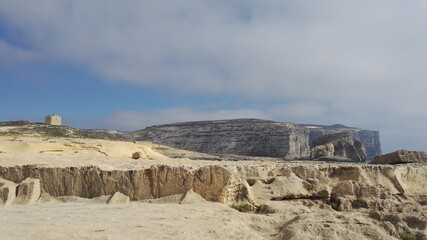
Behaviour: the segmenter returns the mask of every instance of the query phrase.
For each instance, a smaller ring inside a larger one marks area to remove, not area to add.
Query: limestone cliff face
[[[314,140],[313,144],[313,148],[311,150],[311,157],[314,159],[325,157],[332,157],[337,156],[346,158],[352,161],[360,162],[364,162],[366,159],[366,153],[364,148],[361,142],[353,138],[352,134],[348,132],[342,132],[326,135],[321,136]]]
[[[0,178],[15,182],[21,182],[28,178],[39,179],[42,192],[46,192],[53,196],[74,196],[90,198],[106,195],[112,195],[116,192],[120,192],[128,196],[133,200],[153,199],[178,194],[182,194],[191,189],[207,200],[217,202],[232,202],[244,200],[252,201],[257,204],[270,200],[307,198],[312,199],[327,199],[347,196],[383,198],[383,194],[427,197],[427,165],[371,165],[349,164],[303,164],[271,163],[264,164],[211,165],[196,167],[183,166],[175,167],[160,165],[154,165],[147,169],[131,170],[103,170],[97,167],[73,167],[61,168],[41,167],[29,165],[25,166],[0,167]]]
[[[99,197],[103,195],[112,195],[118,192],[130,197],[131,201],[165,197],[177,194],[183,194],[191,189],[209,201],[229,203],[242,201],[257,206],[266,213],[274,213],[274,202],[294,200],[315,200],[325,209],[353,212],[362,206],[370,218],[383,222],[390,222],[387,230],[400,229],[422,237],[427,236],[427,214],[425,210],[427,203],[427,165],[392,165],[287,163],[263,163],[247,164],[235,164],[173,167],[161,165],[154,165],[146,169],[132,170],[103,170],[97,167],[63,168],[55,168],[31,166],[0,167],[0,178],[15,182],[21,182],[28,178],[39,179],[42,192],[55,196],[75,196],[87,198]]]
[[[427,155],[426,153],[421,151],[416,151],[400,150],[391,153],[375,157],[373,161],[370,163],[375,164],[393,164],[412,163],[427,163]]]
[[[299,125],[309,129],[309,140],[310,148],[313,148],[313,144],[316,139],[321,136],[326,135],[333,134],[341,132],[350,132],[354,138],[362,143],[366,153],[366,158],[369,162],[371,160],[376,156],[378,156],[382,154],[381,148],[379,132],[377,131],[366,130],[346,127],[341,125],[324,126],[320,126],[316,125],[313,129],[309,126],[305,125]]]
[[[176,148],[214,154],[229,154],[240,155],[306,159],[310,158],[310,151],[313,146],[313,141],[321,136],[341,132],[350,132],[354,138],[362,143],[366,151],[367,159],[370,160],[377,156],[381,155],[379,132],[346,127],[342,125],[325,126],[296,124],[254,119],[237,119],[233,120],[227,120],[192,122],[154,126],[134,132],[122,132],[103,130],[89,130],[77,129],[65,126],[56,126],[40,124],[28,124],[28,122],[0,122],[0,126],[7,126],[11,125],[20,127],[1,132],[0,135],[18,135],[35,134],[46,137],[71,137],[129,141],[144,140]]]
[[[192,122],[155,126],[131,133],[131,138],[139,140],[146,140],[165,145],[177,148],[208,153],[274,157],[306,159],[310,157],[310,151],[313,141],[320,136],[340,132],[350,132],[354,138],[362,142],[366,150],[367,158],[369,160],[376,156],[381,154],[379,136],[378,132],[345,127],[341,125],[326,126],[312,125],[300,125],[262,120],[254,119],[238,119],[230,120]]]
[[[398,195],[402,195],[422,198],[427,197],[427,165],[401,165],[397,166],[385,165],[370,165],[342,164],[296,165],[278,164],[274,166],[249,166],[229,168],[233,176],[237,176],[238,182],[247,188],[247,197],[259,203],[266,200],[295,199],[301,198],[312,199],[324,199],[344,197],[369,198],[385,199],[387,196]]]
[[[295,126],[291,124],[251,119],[245,120],[239,120],[210,121],[196,122],[192,122],[149,127],[135,133],[135,137],[139,140],[147,140],[173,147],[188,150],[198,151],[207,153],[230,154],[257,156],[283,157],[288,155],[290,150],[290,139],[295,137]],[[300,149],[292,149],[300,155]]]
[[[361,130],[357,131],[353,131],[352,133],[354,138],[360,141],[363,144],[367,157],[368,162],[377,156],[379,156],[382,154],[380,140],[379,131]]]
[[[190,168],[181,167],[155,166],[147,169],[131,170],[119,170],[107,171],[93,166],[78,168],[74,167],[64,168],[46,168],[34,166],[18,166],[14,167],[0,167],[0,177],[13,182],[20,182],[27,178],[31,178],[40,179],[41,187],[42,192],[46,192],[55,197],[62,196],[76,196],[86,198],[92,198],[107,195],[112,195],[117,191],[129,196],[131,200],[155,199],[176,194],[182,194],[191,189],[197,192],[206,199],[210,201],[223,201],[223,197],[222,193],[230,178],[230,172],[221,167],[213,166],[202,167],[195,170]]]

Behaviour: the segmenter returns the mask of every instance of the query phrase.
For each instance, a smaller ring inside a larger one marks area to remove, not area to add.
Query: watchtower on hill
[[[56,114],[51,114],[45,117],[45,124],[52,125],[59,125],[63,124],[61,122],[61,116],[60,116]]]

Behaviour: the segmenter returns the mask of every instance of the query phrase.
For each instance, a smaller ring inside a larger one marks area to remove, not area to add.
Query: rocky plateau
[[[381,149],[379,135],[379,131],[372,131],[338,125],[329,126],[296,124],[255,119],[236,119],[232,120],[207,121],[182,123],[154,126],[129,134],[135,139],[148,141],[176,148],[214,154],[232,154],[252,156],[277,157],[291,159],[309,159],[316,139],[322,136],[339,133],[349,133],[354,140],[362,144],[366,152],[366,157],[355,157],[355,161],[371,160],[376,156],[381,155]]]
[[[121,133],[104,131],[99,134],[108,140],[88,138],[85,131],[70,128],[28,124],[16,125],[0,126],[0,204],[4,205],[1,209],[0,232],[9,239],[21,239],[31,233],[38,239],[60,239],[70,235],[78,238],[103,239],[107,238],[118,239],[123,238],[115,230],[127,232],[129,238],[164,239],[373,239],[427,239],[427,165],[424,161],[402,162],[376,162],[382,164],[368,164],[362,162],[368,155],[369,144],[364,144],[368,136],[378,135],[340,126],[310,130],[312,126],[303,126],[258,122],[244,130],[239,129],[241,122],[228,124],[226,132],[213,128],[208,131],[219,132],[213,139],[219,141],[220,136],[235,129],[231,137],[235,148],[241,146],[243,150],[232,154],[243,154],[251,148],[249,143],[259,144],[260,138],[267,142],[255,151],[277,150],[275,154],[281,154],[278,158],[267,157],[224,155],[230,150],[225,150],[219,154],[208,154],[213,149],[223,149],[221,143],[202,153],[175,148],[157,143],[157,136],[172,142],[191,128],[183,124],[163,126],[153,132]],[[319,154],[311,159],[337,156],[336,151],[341,151],[338,156],[360,160],[351,162],[304,161],[297,159],[307,155]],[[278,139],[294,139],[282,153],[276,149]],[[421,160],[425,153],[406,153],[406,158],[417,156]],[[139,136],[145,140],[150,137],[143,134],[152,134],[153,142],[135,140]],[[192,145],[202,146],[201,139],[208,139],[200,137]],[[273,138],[262,137],[267,131]],[[304,144],[291,147],[296,141]],[[207,127],[206,123],[201,123],[200,129]],[[214,140],[203,140],[208,145]],[[192,134],[202,134],[201,129]],[[379,140],[373,136],[372,142]],[[310,141],[317,134],[316,140]],[[276,146],[269,149],[269,144]],[[345,128],[339,133],[335,131]],[[243,132],[249,132],[248,137]]]

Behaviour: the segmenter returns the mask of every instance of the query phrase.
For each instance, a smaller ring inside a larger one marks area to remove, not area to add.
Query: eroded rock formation
[[[116,192],[107,200],[107,204],[126,204],[130,201],[129,197],[120,192]]]
[[[141,140],[145,140],[177,148],[202,152],[206,153],[225,154],[232,154],[254,156],[309,159],[314,140],[321,136],[341,132],[349,132],[353,138],[361,142],[366,150],[367,159],[371,159],[376,156],[381,154],[379,136],[379,132],[346,127],[342,125],[325,126],[315,125],[299,125],[295,124],[254,119],[238,119],[234,120],[224,120],[180,123],[155,126],[131,133],[131,138]]]
[[[191,122],[153,126],[142,130],[131,132],[123,132],[104,130],[77,129],[65,126],[56,126],[40,124],[32,124],[28,122],[3,122],[3,125],[13,125],[18,127],[0,133],[4,135],[29,135],[34,134],[44,137],[67,137],[133,141],[144,140],[176,148],[206,153],[272,157],[309,159],[314,140],[321,136],[342,132],[350,132],[353,138],[361,142],[365,149],[368,161],[381,154],[379,132],[347,127],[342,125],[335,125],[329,126],[297,124],[255,119],[236,119],[230,120]]]
[[[16,196],[16,190],[17,184],[14,183],[10,181],[0,178],[0,204],[5,205],[11,205],[13,202]]]
[[[255,206],[268,205],[262,211],[271,213],[280,209],[274,210],[272,203],[287,202],[302,200],[319,201],[324,211],[319,211],[314,214],[330,214],[334,224],[344,232],[349,225],[343,222],[353,223],[356,227],[358,222],[369,225],[378,219],[391,223],[379,231],[390,231],[391,236],[395,236],[397,230],[407,231],[419,236],[427,236],[427,212],[425,208],[427,204],[427,165],[377,165],[313,163],[258,163],[256,164],[237,164],[171,167],[160,165],[154,165],[146,169],[134,170],[103,170],[97,167],[63,168],[54,168],[30,166],[0,167],[0,177],[15,182],[21,182],[28,178],[35,178],[40,180],[41,191],[55,197],[64,196],[95,198],[120,192],[134,200],[154,199],[181,194],[178,200],[183,202],[182,194],[187,197],[195,192],[208,201],[228,203],[246,202]],[[287,223],[281,233],[288,239],[300,239],[295,231],[306,225],[314,224],[308,214]],[[352,216],[343,218],[330,212],[331,208],[341,211],[357,212],[359,208],[367,210],[360,212],[360,218]],[[359,229],[360,236],[370,236],[366,234],[376,228]],[[321,229],[313,228],[314,234]],[[322,231],[318,234],[325,234],[328,232]],[[369,215],[371,220],[365,217]]]
[[[426,153],[421,151],[416,151],[400,150],[391,153],[375,157],[373,161],[370,163],[375,164],[393,164],[412,163],[427,163],[427,155]]]
[[[182,194],[191,189],[198,193],[206,199],[210,201],[220,202],[224,201],[223,191],[230,178],[230,173],[227,169],[217,166],[208,166],[199,168],[195,170],[183,167],[155,166],[147,169],[133,170],[115,170],[111,171],[103,170],[98,167],[66,168],[46,168],[34,166],[17,166],[15,167],[0,167],[0,177],[15,182],[20,182],[27,178],[31,178],[40,179],[42,192],[46,192],[55,197],[62,196],[74,196],[86,198],[92,198],[107,195],[112,195],[119,191],[133,200],[138,200],[159,198],[176,194]]]
[[[19,204],[35,204],[40,197],[41,193],[40,181],[39,179],[25,178],[21,183],[17,184],[11,181],[0,178],[0,204],[6,205]]]
[[[422,194],[427,195],[427,166],[392,166],[333,164],[309,164],[305,165],[283,164],[276,163],[261,166],[253,165],[247,166],[243,165],[229,166],[212,165],[196,167],[173,167],[160,165],[138,170],[115,170],[109,171],[94,167],[49,168],[33,166],[0,167],[0,177],[12,182],[22,182],[18,187],[22,189],[17,192],[31,192],[37,182],[28,179],[40,179],[41,192],[46,192],[53,196],[74,196],[90,198],[113,194],[120,192],[134,200],[153,199],[178,194],[182,194],[191,189],[207,200],[217,202],[230,202],[244,200],[249,200],[257,203],[273,199],[295,199],[299,198],[320,199],[336,198],[345,196],[364,197],[378,197],[385,192],[392,194]]]
[[[342,133],[337,133],[325,135],[319,137],[313,141],[313,147],[311,150],[311,158],[314,159],[336,157],[342,157],[351,161],[362,162],[366,161],[366,153],[364,148],[361,142],[353,138],[350,132],[340,132]]]

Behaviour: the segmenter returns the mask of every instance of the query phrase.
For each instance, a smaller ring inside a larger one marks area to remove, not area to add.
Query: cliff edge
[[[230,154],[254,156],[277,157],[291,159],[310,159],[310,154],[314,141],[321,136],[342,132],[347,132],[351,134],[353,138],[361,142],[365,148],[367,160],[371,160],[376,156],[381,155],[381,150],[379,132],[348,127],[341,125],[334,125],[330,126],[297,124],[255,119],[236,119],[234,120],[225,120],[190,122],[162,125],[149,127],[142,130],[131,133],[131,138],[139,140],[150,141],[176,148],[207,153],[224,154]]]

